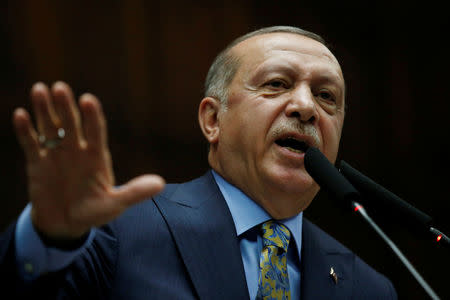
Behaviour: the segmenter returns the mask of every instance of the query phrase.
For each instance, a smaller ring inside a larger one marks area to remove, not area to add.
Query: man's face
[[[275,218],[285,218],[297,214],[308,206],[319,190],[317,185],[305,170],[302,143],[318,147],[330,161],[334,162],[337,155],[344,118],[345,85],[341,69],[336,59],[324,45],[310,38],[290,33],[272,33],[253,37],[238,44],[230,51],[241,60],[235,76],[229,87],[227,107],[219,109],[218,118],[219,137],[210,158],[213,168],[264,208]]]

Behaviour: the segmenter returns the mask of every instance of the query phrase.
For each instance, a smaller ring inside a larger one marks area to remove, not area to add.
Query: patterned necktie
[[[260,259],[260,273],[258,283],[258,290],[256,298],[258,300],[276,299],[279,300],[290,300],[290,291],[288,274],[287,269],[287,250],[290,238],[290,231],[283,225],[270,220],[262,224],[263,248]]]

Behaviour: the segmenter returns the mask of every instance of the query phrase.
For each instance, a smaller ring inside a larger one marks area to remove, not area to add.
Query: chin
[[[282,193],[286,193],[296,195],[307,193],[315,193],[319,190],[318,186],[312,178],[306,171],[304,168],[299,169],[281,168],[273,170],[269,173],[269,180],[272,184],[274,188],[278,189]]]
[[[306,209],[319,191],[319,187],[306,171],[301,172],[297,171],[295,173],[277,170],[278,172],[273,171],[266,176],[266,191],[271,197],[272,201],[276,200],[275,210],[277,214],[271,216],[279,219],[283,219],[291,217]]]

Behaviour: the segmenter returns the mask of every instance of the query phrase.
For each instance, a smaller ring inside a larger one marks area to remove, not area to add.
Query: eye
[[[322,90],[318,92],[313,96],[321,98],[323,100],[330,102],[336,102],[335,98],[333,94],[325,90]]]
[[[288,88],[288,84],[284,81],[279,79],[274,79],[276,80],[272,80],[264,84],[264,86],[274,89]]]

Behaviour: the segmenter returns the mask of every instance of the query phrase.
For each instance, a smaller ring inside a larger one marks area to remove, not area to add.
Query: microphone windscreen
[[[357,170],[341,159],[339,167],[340,172],[346,177],[361,194],[363,201],[366,200],[365,204],[369,207],[378,207],[383,211],[387,211],[387,213],[394,213],[398,217],[400,213],[404,220],[417,225],[417,223],[427,226],[432,222],[432,218],[411,205],[399,197]],[[368,201],[369,199],[374,201]]]
[[[352,200],[359,200],[359,193],[352,185],[338,170],[321,152],[320,150],[314,147],[309,147],[305,153],[304,161],[306,170],[319,186],[339,200],[340,200],[342,204],[350,205]]]

